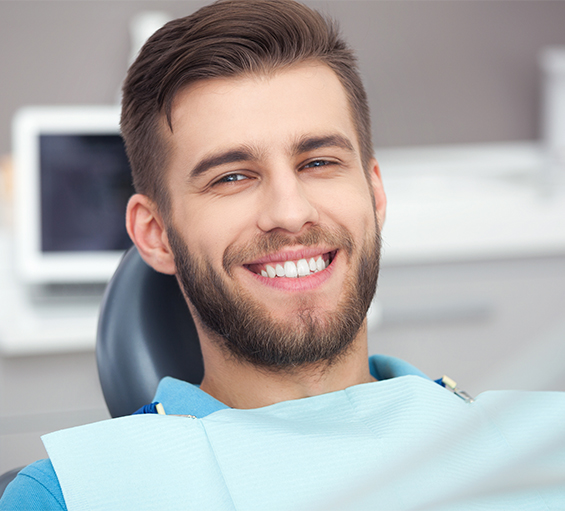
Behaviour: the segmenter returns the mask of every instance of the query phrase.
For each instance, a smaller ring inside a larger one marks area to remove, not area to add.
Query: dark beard
[[[293,237],[278,232],[260,235],[243,249],[239,249],[233,245],[227,248],[223,259],[223,266],[228,277],[224,278],[214,270],[209,262],[199,260],[188,252],[188,248],[173,226],[168,226],[167,233],[177,268],[177,277],[184,292],[194,307],[203,327],[207,329],[222,349],[239,359],[269,370],[292,370],[298,367],[323,362],[331,364],[347,352],[360,329],[375,292],[379,270],[380,238],[378,227],[371,240],[366,241],[352,263],[351,259],[355,256],[354,243],[348,232],[343,228],[333,231],[317,226],[311,227],[304,235]],[[265,307],[243,289],[238,289],[228,285],[232,267],[260,256],[293,245],[314,246],[323,242],[345,252],[354,270],[344,283],[345,289],[344,294],[335,311],[321,311],[309,306],[306,297],[291,321],[283,321],[273,318]],[[321,318],[319,312],[325,312]]]

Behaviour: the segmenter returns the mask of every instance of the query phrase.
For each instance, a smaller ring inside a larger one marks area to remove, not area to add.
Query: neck
[[[207,338],[205,332],[199,332],[201,341],[205,370],[205,376],[201,385],[201,389],[230,407],[246,409],[267,406],[278,402],[308,397],[341,390],[354,385],[375,381],[369,372],[366,327],[364,324],[346,354],[330,364],[321,363],[286,371],[273,371],[257,367],[225,354],[216,344]]]

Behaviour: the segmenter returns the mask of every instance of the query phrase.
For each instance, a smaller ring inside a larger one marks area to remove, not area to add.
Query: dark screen
[[[131,244],[125,228],[125,214],[127,201],[133,192],[130,170],[122,138],[118,135],[98,135],[56,134],[58,135],[40,135],[41,240],[42,252],[71,251],[102,251],[127,249]]]

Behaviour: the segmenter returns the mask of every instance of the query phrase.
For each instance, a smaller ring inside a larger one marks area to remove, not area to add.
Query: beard
[[[260,234],[243,248],[231,244],[224,253],[223,262],[224,276],[214,269],[210,262],[190,254],[187,245],[173,226],[168,225],[167,233],[177,270],[177,277],[186,298],[190,301],[203,327],[225,353],[255,366],[274,371],[290,371],[305,366],[323,362],[330,365],[348,352],[362,325],[376,290],[380,255],[380,234],[378,226],[372,236],[366,239],[361,247],[356,247],[351,236],[345,228],[331,229],[313,226],[301,236],[291,236],[278,232]],[[263,255],[281,250],[289,246],[315,246],[322,243],[345,252],[352,270],[345,279],[342,297],[334,310],[325,310],[314,306],[306,296],[298,301],[297,311],[286,320],[275,319],[267,308],[233,280],[232,269]]]

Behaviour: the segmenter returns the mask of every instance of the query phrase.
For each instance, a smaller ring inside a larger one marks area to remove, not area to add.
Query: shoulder
[[[60,485],[53,467],[49,459],[44,459],[36,462],[22,469],[17,476],[6,489],[0,503],[0,511],[6,510],[15,511],[33,511],[37,510],[56,511],[67,510]]]

